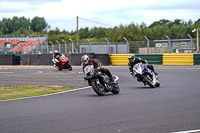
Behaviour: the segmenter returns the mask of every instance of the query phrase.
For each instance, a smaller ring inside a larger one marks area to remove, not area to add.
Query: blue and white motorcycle
[[[141,63],[137,63],[133,68],[133,69],[135,76],[139,82],[143,82],[146,86],[147,83],[151,88],[159,87],[160,85],[160,83],[157,76],[153,71],[146,67]]]

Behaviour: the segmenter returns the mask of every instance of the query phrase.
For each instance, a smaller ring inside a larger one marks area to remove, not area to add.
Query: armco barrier
[[[149,64],[160,64],[161,66],[162,62],[162,54],[137,54],[134,56],[139,57],[148,61]],[[128,54],[110,54],[110,58],[112,66],[113,65],[128,65]]]
[[[194,65],[194,63],[193,54],[163,54],[163,65]]]
[[[194,65],[200,65],[200,54],[194,54]]]
[[[148,61],[149,64],[157,64],[162,65],[162,56],[164,55],[160,54],[136,54],[136,57],[139,57]]]
[[[110,54],[110,60],[112,65],[128,65],[128,54]]]

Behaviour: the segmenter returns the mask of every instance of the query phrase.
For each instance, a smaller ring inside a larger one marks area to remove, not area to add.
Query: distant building
[[[181,49],[185,49],[190,50],[186,52],[188,53],[189,51],[192,52],[192,46],[193,44],[191,43],[191,39],[172,39],[170,40],[171,52],[178,52],[180,48]],[[167,40],[156,40],[152,41],[155,43],[155,52],[158,53],[168,53],[169,51],[169,41]]]
[[[148,54],[148,47],[143,47],[145,48],[139,48],[139,54]],[[155,53],[155,47],[149,47],[149,54]]]
[[[106,53],[113,54],[128,54],[129,52],[129,44],[123,43],[109,43],[109,46],[108,43],[94,43],[90,45],[87,42],[87,44],[85,43],[83,44],[79,44],[79,49],[80,53],[88,53],[103,54],[108,54]],[[108,45],[109,47],[109,52],[108,49]]]

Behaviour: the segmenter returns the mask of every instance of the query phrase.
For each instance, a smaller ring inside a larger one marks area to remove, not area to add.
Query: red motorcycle
[[[59,66],[56,65],[55,66],[58,70],[61,71],[62,69],[69,69],[69,71],[72,71],[72,68],[71,65],[69,64],[69,59],[62,54],[62,56],[59,58],[58,63]],[[53,61],[55,63],[55,61]],[[60,66],[60,67],[59,67]]]

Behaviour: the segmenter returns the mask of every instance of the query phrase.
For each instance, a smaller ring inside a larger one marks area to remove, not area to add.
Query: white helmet
[[[89,59],[88,55],[83,55],[81,58],[81,63],[82,61],[83,65],[88,63]]]

